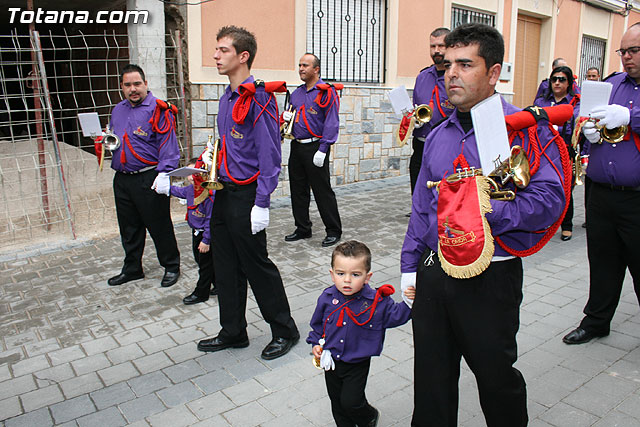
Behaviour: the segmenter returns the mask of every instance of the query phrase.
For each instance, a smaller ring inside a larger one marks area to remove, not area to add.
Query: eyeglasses
[[[552,83],[558,82],[562,83],[568,80],[567,79],[565,76],[554,76],[550,79]]]
[[[640,46],[634,46],[624,49],[619,49],[615,51],[620,57],[624,56],[627,52],[632,56],[640,52]]]

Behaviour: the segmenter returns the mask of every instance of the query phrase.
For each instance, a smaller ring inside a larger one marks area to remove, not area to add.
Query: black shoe
[[[328,247],[333,245],[337,243],[340,239],[340,237],[336,236],[326,236],[322,242],[322,244],[321,242],[322,247]]]
[[[183,298],[183,301],[184,305],[189,305],[196,304],[202,302],[208,301],[208,297],[206,298],[201,297],[194,294],[192,294]]]
[[[378,410],[376,408],[372,407],[372,408],[375,412],[375,416],[374,417],[367,425],[369,427],[376,427],[378,424],[380,414]]]
[[[161,281],[161,287],[168,287],[172,286],[177,282],[180,275],[180,271],[174,272],[165,271],[165,273]]]
[[[567,344],[581,344],[586,343],[590,341],[594,338],[607,336],[609,333],[601,334],[593,333],[579,327],[578,327],[563,337],[563,342]]]
[[[406,214],[405,213],[405,217],[406,217],[410,218],[411,216],[411,212],[410,212]]]
[[[297,231],[296,231],[291,234],[285,236],[285,241],[287,242],[291,242],[303,239],[307,239],[312,237],[312,233],[310,232],[305,234]]]
[[[213,286],[212,286],[209,293],[210,296],[216,296],[218,295],[218,291],[217,287]]]
[[[243,339],[235,341],[224,341],[217,337],[209,339],[201,340],[197,345],[198,350],[206,352],[214,352],[222,350],[228,348],[245,348],[249,346],[249,341],[247,337]]]
[[[299,339],[299,335],[295,336],[297,337],[292,338],[274,337],[271,341],[263,350],[261,354],[261,357],[266,360],[272,360],[282,356],[289,352],[292,347],[297,343]]]
[[[582,223],[582,228],[586,228],[585,229],[587,228],[587,223],[585,222]]]
[[[120,273],[119,275],[112,277],[108,280],[108,285],[111,286],[116,286],[121,285],[127,282],[144,278],[144,273],[129,275],[124,273]]]
[[[563,241],[567,241],[571,240],[572,236],[573,235],[561,235],[561,240]]]

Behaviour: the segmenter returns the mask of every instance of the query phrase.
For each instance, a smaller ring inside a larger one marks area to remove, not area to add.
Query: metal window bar
[[[488,25],[495,27],[495,15],[489,13],[485,13],[457,7],[453,6],[452,9],[452,13],[451,30],[463,24],[470,23],[480,23]]]
[[[604,60],[606,49],[606,40],[604,40],[584,35],[583,36],[581,51],[580,68],[579,72],[580,82],[582,82],[585,78],[587,70],[592,67],[596,67],[599,71],[600,75],[604,78],[603,72],[604,64]]]
[[[321,77],[325,80],[365,83],[383,83],[383,53],[382,46],[386,22],[386,0],[307,0],[308,9],[307,30],[307,51],[316,54],[321,60]]]
[[[74,224],[77,237],[93,236],[97,229],[117,232],[117,224],[111,182],[113,174],[106,159],[105,170],[98,172],[92,139],[82,136],[77,117],[78,112],[98,112],[103,127],[107,124],[112,107],[122,99],[119,87],[119,69],[129,62],[129,42],[125,28],[97,34],[68,33],[62,30],[55,34],[50,32],[40,34],[41,47],[38,53],[28,34],[11,33],[0,36],[0,252],[24,245],[35,245],[46,240],[65,240],[70,238],[69,229]],[[184,81],[178,75],[178,55],[175,34],[166,35],[167,101],[184,107]],[[187,137],[186,121],[179,117],[185,113],[182,107],[176,124],[179,141]],[[39,79],[46,77],[48,100],[42,90],[35,90]],[[31,69],[38,69],[38,54],[42,59],[43,73],[33,73]],[[68,201],[65,201],[64,187],[65,179],[68,190]],[[157,50],[139,53],[151,57]],[[60,144],[57,154],[53,142],[57,139]],[[65,174],[60,176],[58,164]],[[44,148],[38,152],[40,142]]]

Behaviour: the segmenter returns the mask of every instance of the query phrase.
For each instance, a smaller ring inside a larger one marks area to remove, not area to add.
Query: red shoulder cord
[[[362,326],[368,323],[372,318],[378,303],[385,297],[394,294],[395,290],[393,286],[389,284],[385,284],[377,288],[373,304],[356,315],[349,307],[345,306],[356,299],[349,299],[331,312],[324,321],[323,328],[322,338],[325,337],[326,324],[334,313],[340,309],[340,313],[336,325],[338,327],[342,327],[344,322],[344,315],[345,311],[355,324]],[[370,311],[368,319],[366,321],[360,322],[355,318],[363,314],[368,311]]]
[[[177,115],[178,111],[177,107],[165,101],[156,98],[156,107],[152,116],[149,122],[152,126],[152,130],[156,133],[164,135],[165,134],[167,135],[160,145],[159,149],[164,145],[171,135],[170,131],[175,129],[175,116]],[[164,126],[160,128],[160,117],[164,112]]]
[[[141,156],[135,152],[129,138],[128,134],[125,132],[124,136],[124,140],[127,146],[135,158],[144,163],[148,165],[156,165],[159,163],[156,161],[152,161],[145,159]],[[122,164],[126,163],[126,156],[124,146],[123,146],[121,151],[120,160]]]
[[[340,102],[336,92],[335,99],[333,96],[333,91],[329,90],[333,87],[336,90],[343,90],[344,85],[338,83],[334,84],[328,84],[317,84],[316,87],[319,91],[314,101],[320,108],[328,107],[329,110],[335,103],[339,106]],[[322,138],[322,135],[319,135],[313,132],[307,120],[306,114],[306,110],[302,104],[298,109],[300,113],[296,116],[296,122],[298,122],[301,115],[308,131],[313,137]],[[325,102],[322,102],[322,97],[326,92],[326,97]]]
[[[434,108],[434,96],[437,101],[435,104],[437,107],[441,115],[446,118],[447,116],[443,110],[440,104],[439,90],[437,84],[435,84],[433,89],[432,92],[431,98],[429,102],[429,106],[433,112]]]
[[[221,150],[223,162],[225,169],[227,175],[231,181],[238,185],[246,185],[256,181],[260,173],[259,169],[252,177],[244,180],[239,180],[233,177],[230,173],[228,168],[226,150],[226,135],[223,135],[222,142]]]
[[[501,248],[511,255],[521,257],[532,255],[541,249],[553,236],[563,221],[570,199],[572,183],[572,172],[571,161],[564,140],[554,128],[550,120],[548,127],[554,136],[545,147],[540,147],[540,142],[537,136],[537,125],[530,126],[528,130],[529,142],[529,149],[527,155],[529,159],[533,158],[531,170],[532,177],[540,167],[540,154],[544,155],[562,181],[565,195],[565,205],[562,213],[556,222],[546,229],[542,238],[533,247],[523,250],[516,250],[510,247],[498,236],[494,236],[495,240]],[[562,173],[558,170],[546,153],[546,150],[554,141],[559,150],[562,167]],[[522,132],[510,129],[510,142],[514,139],[517,134],[523,136]]]

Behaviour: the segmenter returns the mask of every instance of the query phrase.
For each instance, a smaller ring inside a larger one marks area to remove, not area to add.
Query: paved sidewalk
[[[148,240],[144,263],[146,279],[113,288],[106,285],[106,279],[119,272],[123,255],[119,237],[86,242],[72,242],[59,249],[50,248],[29,256],[0,255],[0,426],[193,426],[333,426],[323,375],[313,367],[310,346],[303,342],[317,297],[330,282],[328,271],[332,248],[319,247],[325,232],[313,203],[314,238],[287,244],[282,238],[294,229],[288,198],[274,200],[268,234],[270,254],[282,273],[292,310],[303,337],[289,354],[273,361],[262,361],[259,354],[271,337],[252,296],[248,305],[250,347],[207,354],[196,351],[196,341],[216,334],[219,329],[217,299],[187,307],[180,300],[191,291],[198,275],[191,255],[189,228],[182,223],[175,226],[182,255],[182,275],[177,285],[167,289],[158,287],[163,272],[157,263],[152,243]],[[640,314],[629,276],[609,336],[581,346],[564,346],[560,337],[578,324],[588,291],[585,230],[579,226],[584,220],[582,187],[575,190],[576,208],[574,239],[561,243],[558,233],[541,252],[525,260],[525,297],[522,305],[518,366],[528,383],[530,426],[578,427],[583,426],[640,426]],[[408,176],[339,187],[336,191],[345,231],[343,238],[365,241],[373,251],[373,286],[390,283],[399,288],[399,252],[406,229],[410,200]],[[369,401],[381,410],[380,426],[409,426],[412,407],[413,352],[410,324],[389,331],[382,356],[373,360],[367,390]],[[459,425],[467,427],[484,426],[474,377],[465,366],[460,379]]]

